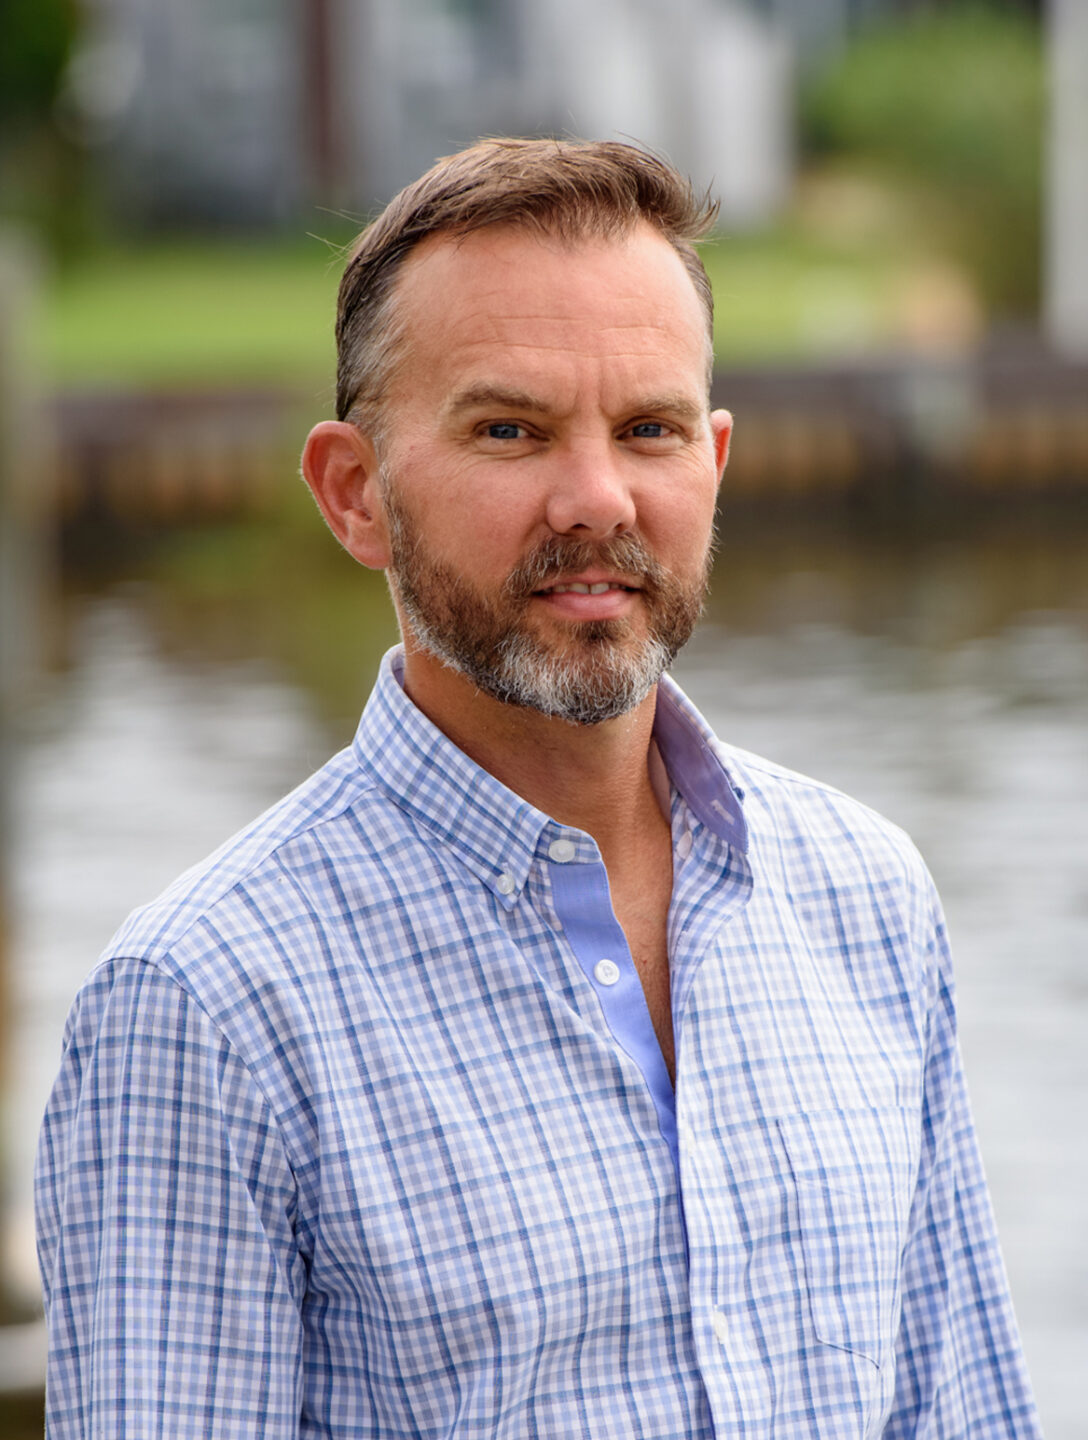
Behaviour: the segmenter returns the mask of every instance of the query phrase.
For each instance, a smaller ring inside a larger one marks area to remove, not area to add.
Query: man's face
[[[406,265],[397,289],[408,333],[404,358],[390,388],[382,490],[393,589],[405,634],[409,668],[440,667],[502,701],[587,725],[610,719],[640,704],[692,631],[705,593],[717,480],[724,453],[723,419],[707,415],[705,396],[706,337],[703,312],[680,259],[648,226],[625,239],[564,246],[509,230],[483,231],[458,243],[441,237],[422,246]]]

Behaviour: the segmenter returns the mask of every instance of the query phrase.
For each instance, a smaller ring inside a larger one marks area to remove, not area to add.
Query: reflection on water
[[[1050,1440],[1083,1435],[1079,1377],[1088,1351],[1088,1164],[1083,1117],[1088,1091],[1088,535],[877,547],[842,534],[799,540],[763,535],[734,540],[722,554],[709,618],[676,670],[702,708],[729,739],[850,790],[910,830],[928,858],[945,898],[958,957],[964,1044],[1014,1291]],[[10,1104],[8,1274],[28,1292],[34,1285],[26,1186],[38,1115],[53,1074],[64,1013],[74,990],[122,916],[300,779],[346,738],[392,625],[375,588],[332,564],[299,580],[213,594],[167,567],[134,587],[109,586],[71,601],[63,634],[70,664],[53,678],[26,731],[16,799],[13,1098]]]

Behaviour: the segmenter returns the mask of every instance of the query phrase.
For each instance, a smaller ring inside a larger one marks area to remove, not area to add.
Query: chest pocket
[[[917,1164],[918,1146],[916,1112],[898,1108],[829,1111],[783,1117],[778,1120],[793,1180],[808,1307],[815,1337],[824,1344],[862,1355],[880,1368],[892,1356],[901,1303],[900,1272]]]

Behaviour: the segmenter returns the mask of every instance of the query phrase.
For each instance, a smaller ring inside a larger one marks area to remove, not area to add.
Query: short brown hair
[[[688,181],[658,156],[624,142],[490,138],[442,160],[400,192],[355,242],[340,283],[336,331],[338,362],[336,403],[338,419],[353,419],[373,433],[381,430],[383,396],[400,347],[393,298],[398,271],[413,248],[435,233],[463,235],[492,226],[512,226],[568,240],[623,235],[641,221],[651,224],[672,245],[688,271],[712,329],[713,301],[709,280],[693,244],[712,225],[718,206],[696,193]]]

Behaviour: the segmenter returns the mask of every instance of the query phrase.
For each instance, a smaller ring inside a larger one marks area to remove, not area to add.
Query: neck
[[[404,683],[408,696],[459,749],[520,797],[559,822],[592,834],[605,858],[630,844],[630,836],[666,825],[650,781],[649,758],[656,702],[656,687],[638,707],[616,719],[585,727],[497,700],[477,690],[472,683],[415,648],[406,648]]]

